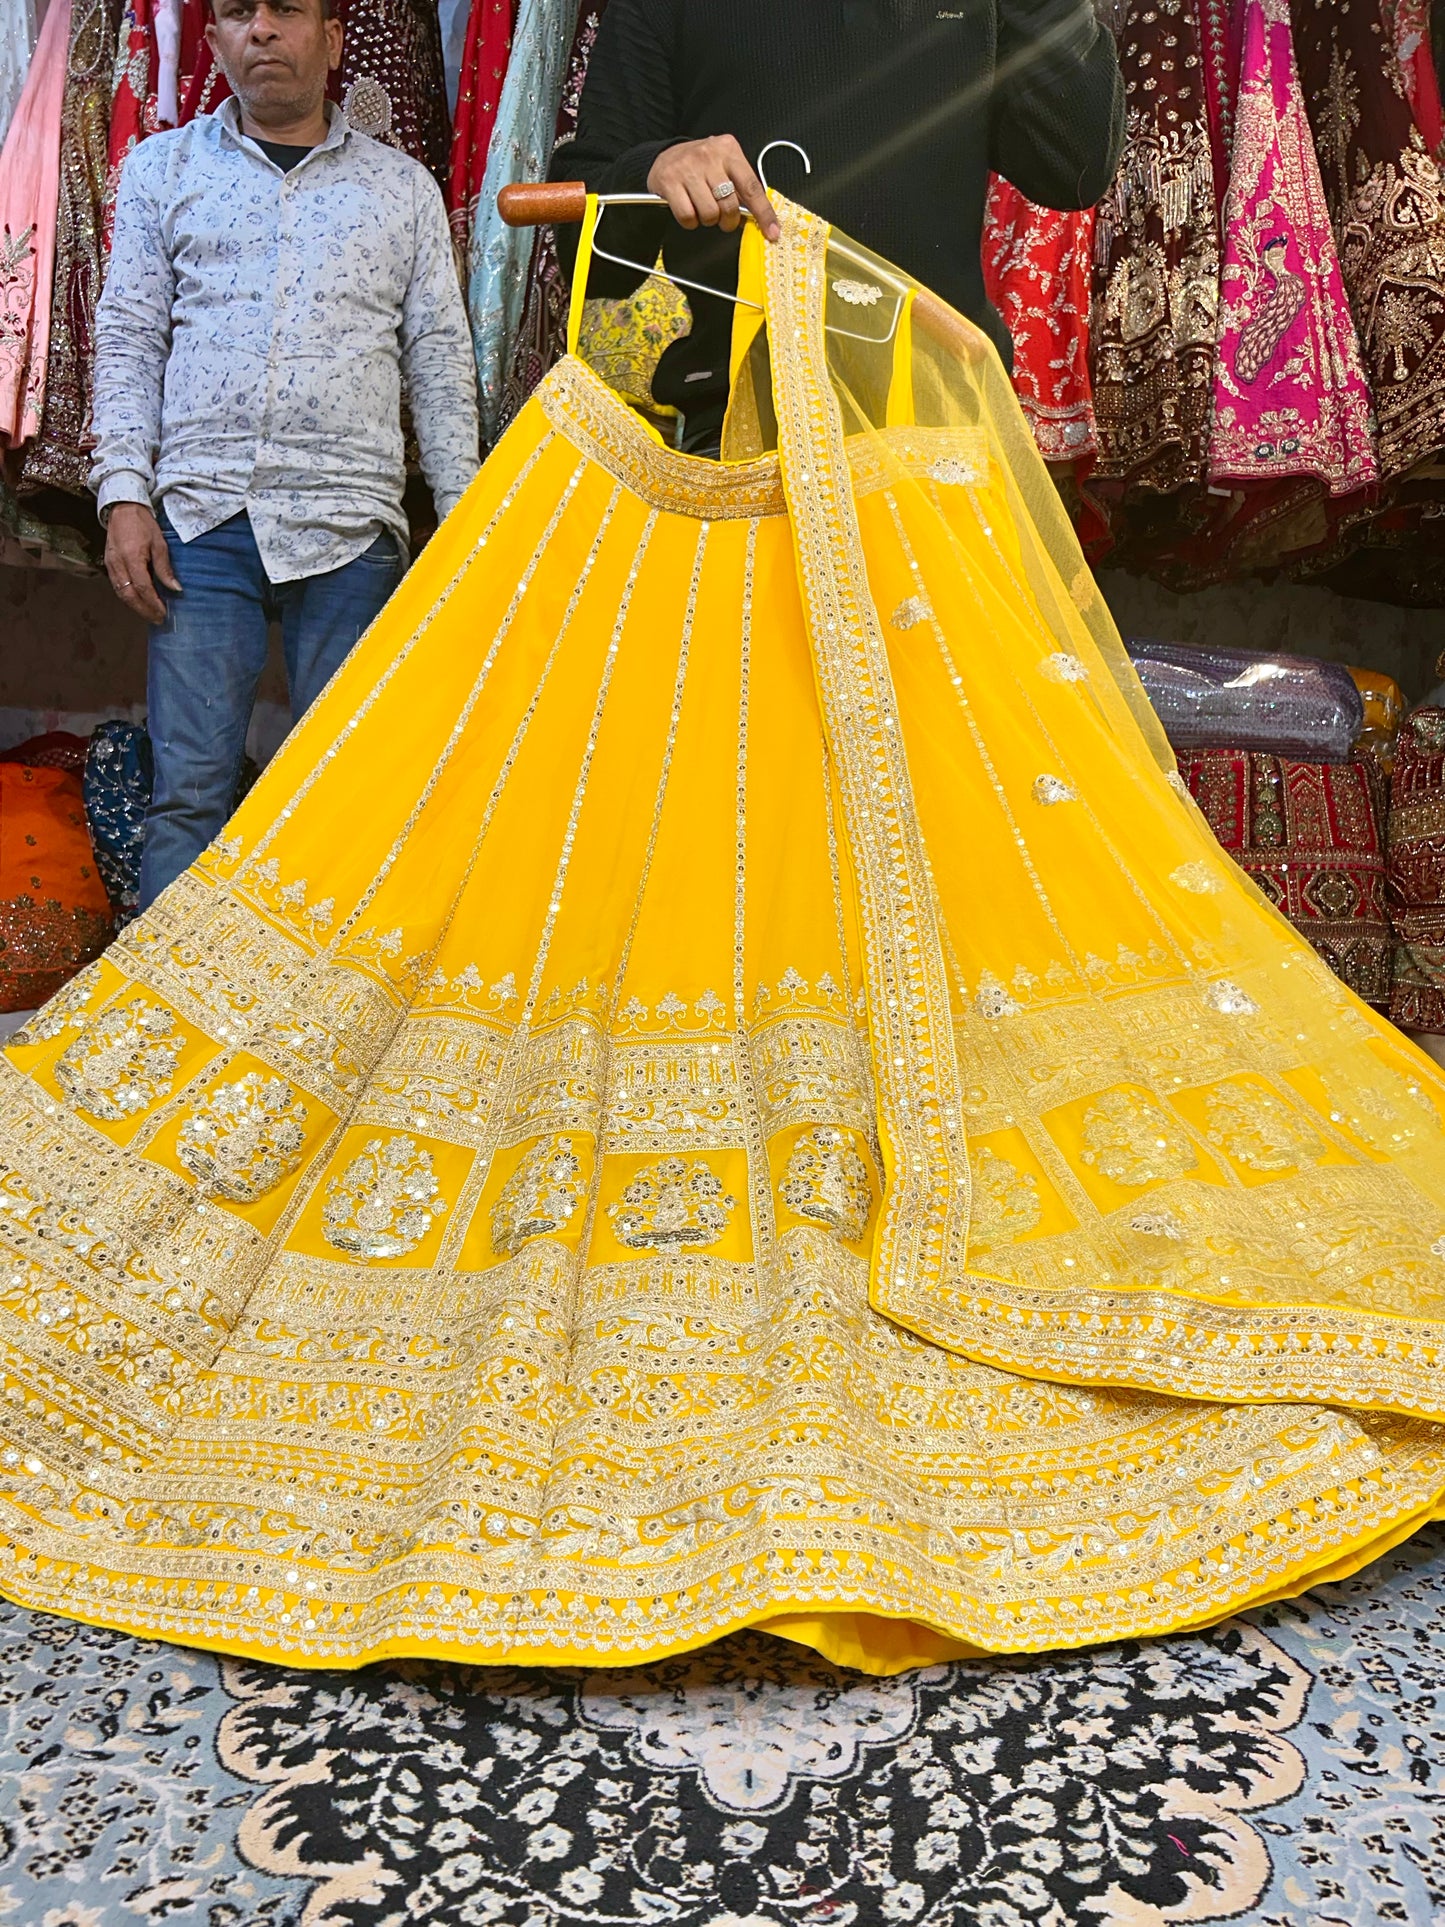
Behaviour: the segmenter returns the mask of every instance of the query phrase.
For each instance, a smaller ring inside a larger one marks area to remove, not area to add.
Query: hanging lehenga
[[[1061,1647],[1196,1625],[1355,1567],[1435,1514],[1445,1491],[1445,1078],[1347,991],[1226,859],[1182,788],[991,346],[927,293],[786,203],[778,246],[746,230],[723,462],[674,453],[573,354],[551,371],[406,581],[212,848],[0,1057],[0,1322],[4,1351],[0,1587],[27,1605],[204,1646],[314,1666],[416,1652],[509,1662],[628,1663],[759,1625],[876,1672],[960,1652]]]

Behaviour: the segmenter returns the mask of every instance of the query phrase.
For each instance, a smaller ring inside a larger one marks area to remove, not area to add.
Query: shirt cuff
[[[150,488],[146,477],[138,471],[116,470],[106,475],[97,485],[97,510],[102,526],[106,525],[111,509],[119,503],[133,503],[151,508],[153,504]]]

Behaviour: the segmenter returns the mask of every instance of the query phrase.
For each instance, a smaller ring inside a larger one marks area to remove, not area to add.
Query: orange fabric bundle
[[[1350,665],[1349,672],[1361,694],[1364,704],[1364,727],[1356,746],[1379,757],[1387,775],[1393,765],[1397,738],[1408,710],[1400,684],[1387,674]]]
[[[83,805],[80,776],[66,770],[0,762],[0,1012],[37,1008],[105,947],[113,932],[111,909],[93,857]]]

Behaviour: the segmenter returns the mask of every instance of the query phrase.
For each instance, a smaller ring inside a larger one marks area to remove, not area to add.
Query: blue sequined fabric
[[[91,738],[83,772],[83,796],[97,866],[119,921],[134,916],[137,906],[145,820],[155,777],[150,737],[142,726],[120,720],[100,723]]]
[[[1348,670],[1339,664],[1308,658],[1132,639],[1125,644],[1171,744],[1176,750],[1216,748],[1257,751],[1309,762],[1345,762],[1364,725],[1363,700]]]

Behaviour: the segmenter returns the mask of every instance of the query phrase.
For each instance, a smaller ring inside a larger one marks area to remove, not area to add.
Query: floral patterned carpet
[[[401,1665],[354,1673],[303,1673],[217,1659],[0,1607],[0,1921],[12,1927],[578,1927],[850,1927],[1134,1927],[1244,1919],[1254,1927],[1360,1927],[1445,1921],[1445,1532],[1437,1527],[1357,1579],[1196,1637],[1039,1660],[957,1664],[886,1682],[839,1674],[795,1647],[752,1634],[691,1658],[627,1673],[553,1673]]]

